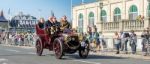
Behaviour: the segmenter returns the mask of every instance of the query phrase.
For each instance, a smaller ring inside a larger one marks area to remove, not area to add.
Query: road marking
[[[28,52],[28,54],[37,54],[33,52],[32,52]]]
[[[8,59],[1,58],[0,61],[0,62],[3,61],[7,61]]]
[[[8,59],[1,58],[0,60],[0,64],[8,64],[5,62],[8,62]]]
[[[74,61],[85,62],[83,63],[94,64],[100,64],[102,63],[93,62],[80,60],[74,60]]]
[[[21,51],[10,49],[5,49],[5,50],[13,52],[19,52]]]
[[[1,64],[8,64],[4,62],[4,63]]]

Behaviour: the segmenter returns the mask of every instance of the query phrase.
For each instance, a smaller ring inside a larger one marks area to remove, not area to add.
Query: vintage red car
[[[43,28],[45,29],[38,28],[40,27],[37,25],[36,26],[36,33],[38,36],[38,38],[36,42],[36,52],[38,56],[41,56],[43,51],[43,49],[49,49],[50,51],[54,51],[55,55],[57,59],[61,59],[63,55],[64,56],[66,54],[72,54],[78,51],[79,51],[79,56],[82,58],[86,58],[88,56],[89,52],[89,44],[88,40],[86,40],[82,37],[79,38],[79,35],[71,30],[69,29],[67,29],[63,31],[60,31],[58,28],[60,27]]]

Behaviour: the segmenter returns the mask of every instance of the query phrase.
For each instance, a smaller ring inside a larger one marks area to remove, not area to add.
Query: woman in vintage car
[[[38,21],[38,25],[40,29],[44,29],[45,27],[45,22],[44,18],[40,18],[39,23]]]

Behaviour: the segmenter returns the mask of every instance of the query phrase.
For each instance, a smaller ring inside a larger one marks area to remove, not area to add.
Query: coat
[[[61,27],[62,30],[71,28],[70,23],[68,21],[64,21],[60,23]]]

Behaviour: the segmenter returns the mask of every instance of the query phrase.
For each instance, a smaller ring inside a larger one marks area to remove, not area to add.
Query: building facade
[[[137,35],[140,36],[142,32],[145,28],[150,27],[149,16],[150,18],[150,1],[148,0],[100,0],[100,1],[92,3],[86,3],[76,6],[74,6],[72,10],[73,12],[73,26],[71,27],[78,29],[79,32],[87,32],[87,28],[88,26],[92,26],[96,25],[99,31],[103,32],[104,36],[109,39],[108,40],[108,43],[111,43],[112,41],[112,39],[110,39],[114,34],[114,32],[123,30],[129,32],[131,30],[135,30]],[[138,42],[142,41],[141,40],[139,37]],[[109,45],[108,46],[112,47],[113,44]],[[139,47],[141,47],[140,45],[139,43]]]
[[[136,20],[136,18],[140,15],[146,18],[150,16],[150,5],[148,0],[104,0],[100,2],[89,3],[87,4],[82,4],[78,6],[73,7],[73,25],[74,23],[73,27],[76,28],[78,28],[76,27],[80,25],[78,24],[82,24],[80,28],[85,28],[82,30],[81,31],[85,32],[88,25],[98,25],[98,23],[103,22],[115,22],[123,20]],[[101,4],[102,2],[102,6]]]
[[[19,14],[13,17],[12,18],[10,22],[9,30],[12,32],[35,32],[35,24],[37,24],[37,20],[36,17],[30,15],[26,15],[21,12]]]

